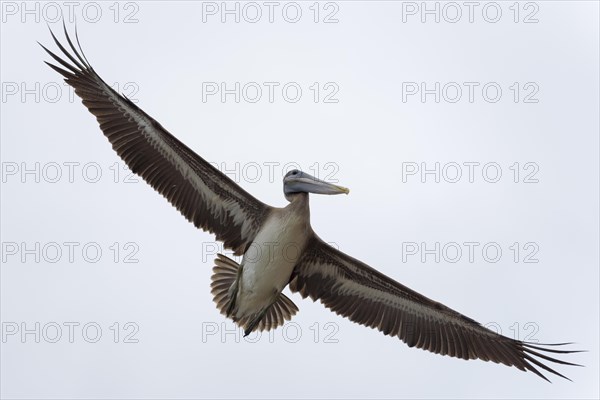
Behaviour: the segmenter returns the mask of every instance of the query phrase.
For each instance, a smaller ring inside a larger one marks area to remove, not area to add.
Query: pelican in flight
[[[360,261],[328,245],[310,228],[309,193],[326,195],[349,194],[348,189],[318,179],[298,170],[289,171],[283,179],[283,192],[289,204],[283,208],[270,207],[255,198],[185,145],[130,100],[111,88],[92,68],[81,48],[76,32],[77,49],[64,27],[68,51],[51,31],[54,41],[63,54],[63,59],[40,44],[58,65],[45,62],[65,78],[90,112],[95,116],[103,133],[128,167],[168,200],[183,216],[197,227],[212,233],[238,256],[243,256],[240,264],[220,254],[215,261],[211,286],[214,299],[220,312],[242,327],[246,335],[253,331],[274,329],[293,317],[299,308],[281,292],[288,284],[291,291],[320,302],[334,312],[362,325],[376,329],[387,335],[399,338],[409,346],[467,360],[478,359],[513,366],[524,371],[531,371],[547,381],[541,370],[569,379],[550,367],[548,363],[575,365],[550,355],[576,352],[559,348],[567,343],[543,345],[511,339],[486,328],[474,320],[410,289]]]

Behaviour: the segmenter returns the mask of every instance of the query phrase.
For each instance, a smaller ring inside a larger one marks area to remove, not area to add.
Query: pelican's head
[[[320,180],[304,172],[295,169],[288,172],[283,179],[284,187],[284,193],[286,198],[295,193],[308,193],[332,195],[339,194],[349,194],[349,189]]]

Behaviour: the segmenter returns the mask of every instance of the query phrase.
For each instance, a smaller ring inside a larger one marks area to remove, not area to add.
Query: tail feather
[[[227,316],[227,312],[231,295],[230,290],[237,278],[239,266],[236,262],[221,254],[218,254],[218,258],[215,259],[215,265],[213,268],[213,272],[211,286],[211,293],[214,295],[213,299],[222,315]]]
[[[245,329],[245,335],[257,330],[261,331],[274,329],[282,325],[293,317],[298,311],[297,306],[286,296],[281,292],[277,298],[266,310],[262,310],[256,313],[239,318],[234,315],[230,315],[230,307],[233,303],[231,297],[236,295],[232,289],[236,283],[238,276],[239,264],[222,254],[218,254],[213,269],[213,274],[211,278],[211,291],[215,303],[221,314],[229,317],[239,326]]]

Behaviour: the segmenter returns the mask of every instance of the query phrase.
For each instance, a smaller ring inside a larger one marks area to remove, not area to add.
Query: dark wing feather
[[[563,354],[577,352],[550,348],[558,345],[541,345],[524,342],[505,337],[484,327],[474,320],[463,315],[404,286],[365,264],[333,248],[314,235],[293,272],[290,282],[290,289],[301,294],[304,298],[311,297],[314,301],[318,300],[333,311],[357,323],[377,329],[386,335],[397,336],[411,347],[415,346],[435,353],[465,359],[479,359],[516,367],[524,371],[528,370],[547,380],[538,368],[568,379],[533,356],[558,364],[577,365],[556,359],[540,352]]]
[[[53,39],[68,61],[41,46],[61,66],[45,63],[63,76],[91,113],[95,115],[101,129],[110,142],[113,148],[134,173],[140,176],[167,199],[191,222],[197,227],[216,234],[216,238],[224,242],[225,247],[233,250],[237,255],[242,254],[247,246],[253,239],[271,207],[256,199],[182,143],[131,101],[118,93],[105,83],[89,64],[77,40],[79,52],[64,29],[72,54],[58,41],[51,31]]]

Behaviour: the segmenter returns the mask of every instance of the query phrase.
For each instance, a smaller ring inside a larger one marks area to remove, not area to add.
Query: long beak
[[[305,192],[317,194],[333,195],[340,194],[349,194],[349,189],[344,187],[332,184],[318,179],[313,177],[302,177],[290,182],[290,190],[297,192]]]

